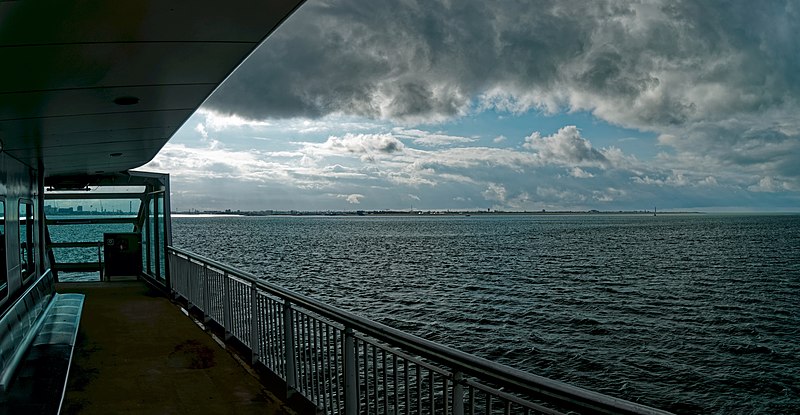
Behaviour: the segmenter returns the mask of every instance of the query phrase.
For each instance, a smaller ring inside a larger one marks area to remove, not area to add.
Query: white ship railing
[[[250,349],[253,363],[262,364],[285,381],[289,390],[301,393],[326,414],[552,414],[571,413],[634,414],[669,414],[663,411],[521,371],[414,336],[269,283],[253,275],[190,252],[169,247],[170,288],[174,294],[186,300],[190,308],[197,308],[207,320],[212,320],[224,328],[226,340],[234,338]]]

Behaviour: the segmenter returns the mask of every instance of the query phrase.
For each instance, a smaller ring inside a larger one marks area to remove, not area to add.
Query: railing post
[[[193,301],[193,286],[191,274],[192,264],[190,257],[183,260],[182,259],[180,264],[174,264],[175,267],[181,268],[181,272],[172,272],[171,285],[178,287],[181,292],[178,293],[186,297],[187,305],[187,310],[190,310],[196,306]],[[173,266],[172,262],[178,262],[176,261],[170,261],[170,266]],[[177,289],[172,291],[178,291]]]
[[[250,334],[251,364],[255,364],[258,360],[261,354],[260,346],[261,344],[260,340],[258,312],[258,290],[255,282],[251,282],[251,330]]]
[[[228,272],[224,270],[223,275],[223,315],[224,337],[225,341],[230,340],[232,333],[232,326],[231,293],[230,280]]]
[[[287,395],[291,396],[297,388],[295,358],[294,335],[293,313],[291,305],[288,299],[284,299],[283,313],[284,321],[284,331],[285,351],[286,369]]]
[[[345,382],[344,386],[345,396],[345,415],[356,415],[358,412],[358,372],[356,367],[355,348],[355,340],[352,328],[346,327],[344,331],[345,339],[345,359],[344,364]]]
[[[209,298],[209,294],[208,267],[207,263],[203,263],[203,319],[205,324],[209,324],[211,317],[210,318]]]
[[[100,254],[100,245],[97,245],[97,266],[100,270],[100,281],[106,281],[105,276],[103,273],[103,258]],[[138,274],[137,277],[138,279]]]
[[[463,374],[457,370],[453,375],[453,415],[464,415],[464,388],[462,383],[463,381]]]

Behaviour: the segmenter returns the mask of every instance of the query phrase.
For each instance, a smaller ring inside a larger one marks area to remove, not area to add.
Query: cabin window
[[[34,214],[33,209],[33,204],[25,201],[21,201],[19,207],[19,236],[20,258],[20,271],[22,278],[24,284],[35,274],[33,231]]]
[[[7,290],[8,286],[6,253],[5,224],[5,202],[0,199],[0,299],[5,298],[8,294]]]

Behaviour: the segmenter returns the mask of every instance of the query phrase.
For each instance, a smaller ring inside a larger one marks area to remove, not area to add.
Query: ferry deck
[[[266,282],[263,278],[172,246],[169,175],[135,171],[151,160],[188,118],[243,60],[299,7],[303,1],[254,2],[235,0],[222,3],[203,0],[176,4],[159,1],[0,3],[0,54],[4,63],[0,80],[0,292],[0,414],[29,413],[182,413],[479,414],[546,413],[666,414],[666,412],[527,373],[422,339]],[[72,260],[64,252],[72,250],[88,251],[90,259]],[[91,282],[67,282],[75,274],[92,275]],[[63,229],[87,229],[71,240]]]

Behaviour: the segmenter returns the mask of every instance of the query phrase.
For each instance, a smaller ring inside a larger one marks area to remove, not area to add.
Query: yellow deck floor
[[[144,283],[137,281],[97,283],[59,283],[57,292],[76,292],[85,294],[86,298],[62,413],[71,414],[290,414],[296,413],[264,387],[255,376],[171,302],[152,291]]]

